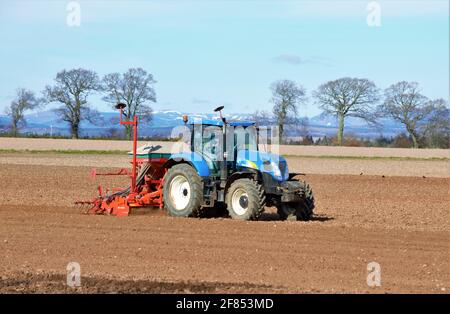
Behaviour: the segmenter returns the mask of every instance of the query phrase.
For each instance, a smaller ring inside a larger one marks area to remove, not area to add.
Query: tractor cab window
[[[202,153],[203,141],[203,130],[202,125],[193,125],[192,128],[191,133],[192,131],[192,137],[191,144],[193,151],[198,153]]]
[[[236,150],[256,150],[258,149],[257,140],[257,131],[255,126],[241,127],[243,126],[238,126],[234,128],[234,146]]]
[[[217,130],[213,130],[205,129],[203,135],[203,153],[209,155],[211,159],[217,160],[217,155],[219,151],[221,140],[220,135],[221,137],[221,133],[215,132]]]
[[[192,147],[194,152],[196,152],[201,155],[208,165],[208,168],[214,173],[218,172],[218,162],[223,154],[222,153],[222,132],[221,128],[216,126],[196,124],[194,125],[192,130],[193,134],[192,138],[193,140]]]
[[[207,125],[203,125],[199,124],[194,126],[192,130],[193,134],[193,149],[194,151],[202,154],[206,152],[209,155],[214,155],[219,154],[222,147],[222,132],[219,127]]]

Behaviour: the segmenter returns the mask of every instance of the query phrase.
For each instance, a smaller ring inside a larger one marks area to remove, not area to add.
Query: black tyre
[[[302,181],[298,181],[302,184],[302,188],[300,192],[302,199],[301,201],[297,202],[282,203],[277,209],[279,215],[282,220],[301,220],[306,221],[311,219],[313,215],[313,210],[315,206],[313,193],[310,185]]]
[[[196,217],[200,215],[201,206],[203,197],[201,178],[193,167],[188,164],[178,164],[169,169],[164,178],[163,196],[164,206],[165,208],[171,216],[180,217]]]
[[[235,180],[228,189],[225,198],[229,215],[234,219],[245,220],[257,220],[264,210],[265,202],[265,195],[262,186],[255,181],[247,178]]]

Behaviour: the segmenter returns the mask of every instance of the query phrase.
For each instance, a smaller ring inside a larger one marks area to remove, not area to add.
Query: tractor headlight
[[[280,169],[277,164],[273,161],[271,161],[270,166],[271,164],[271,169],[275,177],[282,178],[281,170]]]
[[[277,163],[273,161],[268,160],[264,160],[263,163],[263,167],[262,171],[269,173],[274,177],[279,180],[283,179],[282,178],[282,174],[280,169]]]

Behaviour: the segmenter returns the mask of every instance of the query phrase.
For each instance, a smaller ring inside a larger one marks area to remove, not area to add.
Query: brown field
[[[128,184],[126,177],[104,177],[94,181],[89,176],[90,167],[126,167],[127,157],[110,155],[0,154],[0,292],[145,292],[183,293],[188,292],[325,292],[392,293],[405,292],[428,293],[448,293],[450,286],[450,179],[448,161],[353,160],[301,158],[289,158],[290,170],[305,173],[304,177],[314,188],[317,205],[314,220],[307,222],[280,222],[273,208],[268,208],[261,221],[243,222],[226,219],[188,219],[167,217],[164,212],[153,210],[123,218],[104,216],[88,216],[72,205],[75,200],[91,199],[98,183],[120,186]],[[74,290],[66,285],[66,264],[77,261],[81,266],[82,286]],[[381,287],[371,288],[366,284],[367,264],[374,261],[381,265]],[[349,161],[365,163],[361,164],[345,164]]]

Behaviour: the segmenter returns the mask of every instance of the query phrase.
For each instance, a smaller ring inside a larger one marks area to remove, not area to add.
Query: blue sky
[[[370,78],[382,89],[400,80],[418,81],[427,97],[449,99],[449,0],[429,1],[377,1],[381,8],[381,27],[369,27],[366,21],[368,1],[258,1],[254,0],[202,1],[78,1],[81,9],[81,26],[72,28],[66,24],[68,1],[20,1],[0,0],[0,113],[9,104],[17,87],[21,86],[39,92],[53,80],[59,70],[80,67],[94,70],[101,76],[111,72],[123,72],[132,67],[141,67],[153,74],[156,80],[157,103],[153,105],[154,110],[172,109],[187,112],[210,112],[216,105],[225,104],[227,112],[252,112],[256,110],[271,110],[269,85],[277,79],[291,79],[303,85],[309,93],[326,81],[345,76]],[[310,96],[308,103],[300,110],[301,114],[314,115],[319,112]],[[92,105],[101,110],[112,111],[97,95],[90,98]]]

